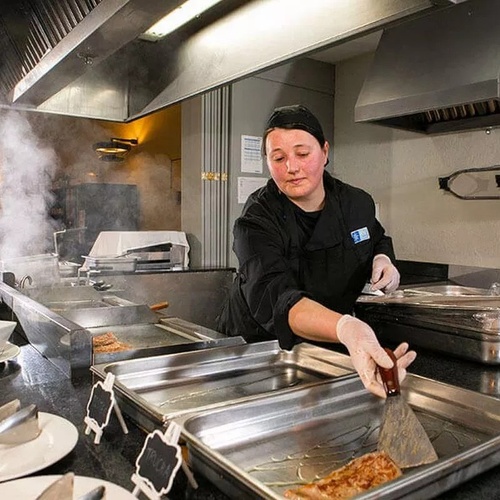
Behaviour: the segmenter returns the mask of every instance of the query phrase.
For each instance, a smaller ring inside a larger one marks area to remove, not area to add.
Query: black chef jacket
[[[253,193],[246,202],[241,216],[235,221],[233,249],[239,261],[239,269],[218,325],[219,330],[228,335],[240,335],[250,342],[278,339],[282,348],[289,349],[302,340],[293,334],[288,324],[288,313],[291,307],[303,297],[308,297],[335,311],[344,314],[352,312],[356,300],[371,274],[373,256],[383,253],[395,261],[392,241],[376,218],[374,201],[367,192],[339,181],[325,171],[323,179],[326,193],[325,205],[319,216],[311,236],[307,242],[301,244],[296,217],[296,206],[280,192],[272,179],[262,188]]]

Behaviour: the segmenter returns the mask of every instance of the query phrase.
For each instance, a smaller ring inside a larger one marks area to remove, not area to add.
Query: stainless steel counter
[[[240,345],[245,343],[241,337],[228,338],[213,330],[175,317],[166,316],[159,312],[152,311],[148,305],[134,303],[116,296],[109,292],[98,292],[90,286],[59,286],[18,290],[0,281],[0,297],[12,313],[11,318],[19,322],[19,330],[33,346],[68,377],[77,378],[82,374],[86,374],[93,363],[209,348],[222,345]],[[105,353],[95,353],[93,347],[93,337],[110,331],[124,348],[119,350]]]

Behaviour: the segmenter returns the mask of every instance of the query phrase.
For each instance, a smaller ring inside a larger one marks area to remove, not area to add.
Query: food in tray
[[[117,352],[127,350],[131,348],[129,344],[119,341],[113,332],[107,332],[103,334],[93,337],[93,353],[104,353]]]
[[[402,475],[401,470],[385,452],[374,452],[365,454],[351,461],[343,467],[335,470],[321,480],[301,486],[295,489],[286,490],[284,496],[289,499],[296,500],[341,500],[348,499],[398,477]]]

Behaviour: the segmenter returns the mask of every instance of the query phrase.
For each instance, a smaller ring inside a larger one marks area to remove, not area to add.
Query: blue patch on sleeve
[[[370,235],[367,227],[363,227],[363,228],[358,229],[350,233],[353,240],[355,244],[357,244],[363,241],[368,240],[370,239]]]

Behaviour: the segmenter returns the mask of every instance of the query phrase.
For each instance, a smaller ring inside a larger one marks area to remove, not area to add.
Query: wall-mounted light
[[[112,138],[108,141],[95,143],[93,146],[94,151],[96,152],[100,160],[104,161],[117,162],[123,161],[131,149],[133,145],[137,145],[139,140],[135,139]]]
[[[191,20],[197,17],[222,0],[187,0],[159,21],[145,32],[139,38],[151,41],[156,41],[171,33]]]

